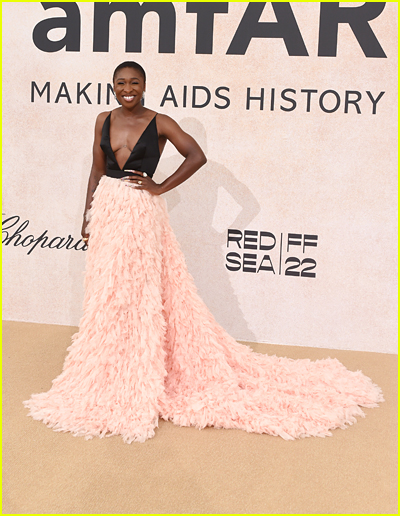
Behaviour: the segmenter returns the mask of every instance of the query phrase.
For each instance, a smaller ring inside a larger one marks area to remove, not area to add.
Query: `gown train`
[[[383,399],[381,389],[360,371],[350,372],[336,358],[314,361],[283,358],[253,352],[249,347],[236,342],[215,320],[199,296],[169,222],[165,199],[127,186],[120,180],[103,175],[95,192],[89,215],[88,231],[90,239],[86,262],[84,308],[78,332],[74,334],[62,371],[48,392],[35,394],[24,403],[32,417],[45,423],[56,431],[68,431],[87,438],[120,434],[127,443],[134,441],[143,442],[154,435],[160,417],[182,426],[233,428],[290,439],[312,436],[329,436],[334,428],[343,428],[356,422],[356,416],[365,416],[360,407],[376,407]]]

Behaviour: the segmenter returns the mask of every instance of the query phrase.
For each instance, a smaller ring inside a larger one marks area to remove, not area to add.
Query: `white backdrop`
[[[91,156],[94,123],[97,113],[118,107],[112,97],[108,106],[106,89],[116,65],[125,60],[137,60],[147,71],[146,107],[170,115],[198,140],[208,156],[208,164],[181,186],[166,194],[172,223],[200,293],[218,321],[237,339],[283,344],[396,353],[396,201],[397,3],[386,3],[382,12],[367,24],[387,57],[367,57],[349,24],[338,23],[337,56],[319,56],[320,3],[289,3],[308,55],[290,55],[282,38],[253,37],[243,55],[226,54],[248,6],[248,2],[226,3],[228,12],[214,14],[212,53],[196,53],[197,14],[186,12],[187,3],[168,4],[176,14],[175,52],[159,52],[159,16],[153,11],[144,16],[141,52],[125,52],[125,15],[119,11],[111,16],[109,52],[93,51],[94,3],[69,3],[78,15],[78,30],[68,28],[69,44],[80,48],[50,52],[37,47],[31,34],[42,20],[67,16],[59,6],[45,10],[41,3],[3,3],[3,317],[8,320],[77,325],[82,314],[84,253],[79,238]],[[169,143],[154,178],[157,182],[174,172],[182,159]],[[269,22],[284,26],[279,14],[267,3],[255,28]],[[49,40],[62,40],[67,30],[60,28],[48,32]],[[364,3],[340,3],[342,9],[361,9]],[[173,31],[170,18],[161,25],[171,38]],[[202,41],[210,41],[210,34],[205,32]]]

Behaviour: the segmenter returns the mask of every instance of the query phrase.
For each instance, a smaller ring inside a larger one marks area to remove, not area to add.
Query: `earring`
[[[141,103],[144,107],[145,99],[145,92],[143,92],[142,95],[141,99]]]

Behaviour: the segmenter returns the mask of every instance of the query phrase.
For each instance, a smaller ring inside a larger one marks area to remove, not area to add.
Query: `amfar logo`
[[[172,2],[94,2],[93,52],[109,52],[110,18],[116,12],[124,12],[126,19],[126,36],[125,51],[131,53],[140,53],[142,48],[142,29],[144,16],[150,12],[156,12],[159,17],[159,53],[175,53],[176,27],[177,23],[175,7]],[[335,57],[337,53],[339,24],[348,24],[365,56],[369,58],[385,58],[386,55],[368,22],[379,16],[385,8],[386,2],[367,2],[360,6],[352,7],[343,7],[337,2],[320,2],[320,9],[318,44],[318,57]],[[308,52],[297,22],[289,2],[270,2],[275,15],[277,22],[260,22],[266,2],[250,2],[247,7],[225,54],[236,55],[245,55],[252,38],[279,38],[283,40],[289,56],[309,56]],[[57,52],[64,48],[68,52],[80,52],[81,20],[79,6],[74,2],[41,2],[45,10],[55,7],[63,9],[66,16],[45,19],[39,22],[33,29],[33,42],[38,49],[45,52]],[[228,14],[229,2],[186,2],[186,12],[197,15],[195,39],[195,54],[213,54],[214,19],[215,15]],[[48,39],[48,32],[56,28],[66,28],[65,36],[56,42]]]

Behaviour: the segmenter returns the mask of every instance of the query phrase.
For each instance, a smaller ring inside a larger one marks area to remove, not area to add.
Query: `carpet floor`
[[[386,401],[374,409],[364,409],[366,416],[346,430],[334,430],[332,437],[285,441],[281,438],[235,430],[180,428],[168,422],[161,421],[155,437],[143,443],[124,444],[119,436],[87,441],[67,433],[56,433],[42,423],[26,417],[27,411],[22,404],[30,395],[50,388],[52,379],[59,374],[75,327],[6,321],[3,325],[3,514],[209,514],[255,514],[397,514],[397,355],[262,344],[250,344],[255,351],[295,358],[337,358],[351,370],[360,369],[382,388]]]

